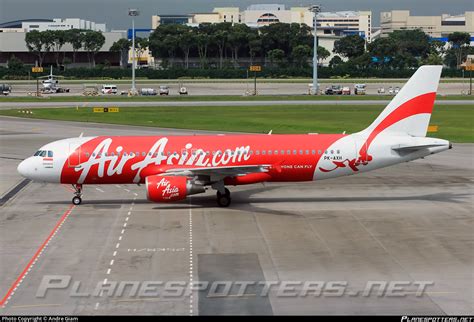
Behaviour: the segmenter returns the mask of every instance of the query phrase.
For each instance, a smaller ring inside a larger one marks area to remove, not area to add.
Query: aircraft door
[[[68,167],[75,168],[79,166],[81,162],[81,144],[77,143],[71,143],[69,144],[68,163]]]

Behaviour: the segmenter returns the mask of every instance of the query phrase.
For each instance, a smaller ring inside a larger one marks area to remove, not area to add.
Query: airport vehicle
[[[157,95],[157,93],[155,89],[151,88],[143,88],[140,90],[140,94],[143,96],[153,96]]]
[[[354,87],[354,94],[357,95],[365,95],[366,93],[366,84],[355,84]]]
[[[160,86],[159,91],[160,96],[165,95],[169,95],[169,87],[167,86],[162,86],[164,85]]]
[[[10,85],[8,84],[0,84],[0,92],[1,94],[6,96],[10,94],[12,89]]]
[[[339,85],[331,85],[331,86],[326,88],[325,93],[327,95],[342,95],[342,87]]]
[[[378,94],[385,94],[385,88],[383,87],[379,87],[377,91]]]
[[[342,88],[342,95],[350,95],[351,93],[350,87],[346,86]]]
[[[183,86],[180,86],[179,90],[179,94],[182,95],[187,95],[188,93],[187,88]]]
[[[117,94],[118,90],[117,91],[117,86],[113,84],[103,84],[101,88],[101,93],[104,94],[113,94],[113,95]]]
[[[33,180],[73,185],[75,192],[72,202],[77,205],[82,202],[83,186],[90,184],[143,184],[149,200],[155,202],[171,202],[184,199],[188,196],[204,192],[209,188],[217,190],[217,204],[223,208],[231,204],[231,194],[226,186],[241,185],[268,182],[315,181],[360,173],[425,157],[451,148],[450,141],[426,137],[441,72],[443,66],[421,66],[375,120],[364,130],[351,134],[334,134],[278,135],[273,134],[165,136],[113,136],[79,137],[60,140],[42,146],[36,153],[19,164],[18,171],[22,176]]]
[[[50,75],[38,77],[41,78],[46,78],[46,79],[42,81],[42,89],[41,89],[43,93],[67,93],[71,90],[68,88],[64,88],[60,86],[59,85],[59,78],[63,78],[63,76],[53,75],[53,69],[51,65],[50,74],[48,74]]]

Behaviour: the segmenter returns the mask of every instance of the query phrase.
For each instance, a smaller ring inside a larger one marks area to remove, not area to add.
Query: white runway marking
[[[192,225],[192,212],[191,203],[191,199],[190,197],[189,206],[189,258],[189,264],[190,262],[189,271],[189,285],[190,289],[189,310],[189,314],[192,315],[194,314],[193,305],[194,299],[193,294],[193,290],[192,286],[193,282],[193,252]]]
[[[123,237],[123,235],[127,226],[127,222],[132,214],[133,202],[131,208],[130,206],[130,211],[127,212],[127,215],[125,219],[123,224],[123,228],[120,233],[120,236],[118,237],[118,241],[112,254],[113,260],[112,258],[109,264],[109,267],[107,268],[106,275],[110,275],[112,270],[112,266],[113,266],[115,262],[115,258],[118,252],[117,250],[118,250],[120,246],[120,242],[122,241]],[[97,310],[100,304],[98,301],[95,305],[94,309]],[[103,284],[106,284],[107,280],[105,278]],[[125,190],[129,192],[131,192],[127,189],[123,189]],[[101,291],[100,296],[102,296],[103,292],[102,293]],[[134,197],[134,200],[136,200],[136,197]]]

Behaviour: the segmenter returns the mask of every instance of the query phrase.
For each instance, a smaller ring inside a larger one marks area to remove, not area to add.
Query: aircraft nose
[[[18,165],[17,170],[19,174],[28,179],[31,173],[31,162],[30,158],[28,158],[24,160]]]

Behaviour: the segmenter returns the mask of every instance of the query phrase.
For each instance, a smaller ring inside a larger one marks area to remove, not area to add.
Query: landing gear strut
[[[220,207],[228,207],[231,203],[230,191],[226,188],[224,193],[221,193],[218,189],[216,196],[217,194],[217,202]]]
[[[82,200],[82,185],[80,184],[74,184],[72,185],[75,190],[74,196],[72,200],[72,202],[74,205],[78,205],[81,204]]]

